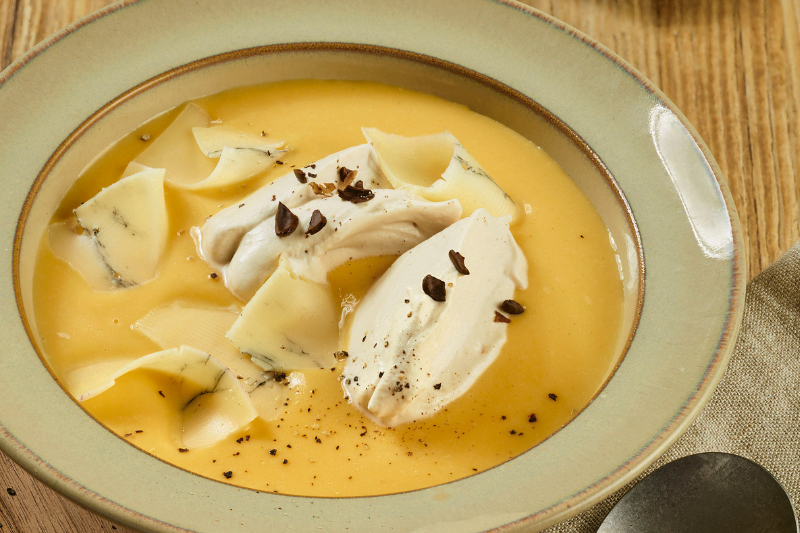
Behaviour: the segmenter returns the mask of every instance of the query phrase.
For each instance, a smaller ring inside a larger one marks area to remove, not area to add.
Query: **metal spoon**
[[[635,486],[617,503],[600,526],[599,533],[798,533],[798,522],[791,500],[783,488],[766,469],[747,459],[727,453],[702,453],[681,458],[656,470]]]

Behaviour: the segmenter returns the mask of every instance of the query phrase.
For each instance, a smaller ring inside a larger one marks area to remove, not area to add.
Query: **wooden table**
[[[788,250],[800,237],[800,178],[796,172],[800,154],[800,0],[526,0],[531,5],[569,23],[609,47],[649,78],[679,107],[707,143],[727,179],[740,217],[747,249],[748,276],[752,278]],[[0,489],[14,488],[16,495],[0,490],[0,533],[128,531],[98,517],[44,487],[0,453]],[[0,0],[0,67],[5,68],[41,40],[83,16],[112,2],[104,0]]]

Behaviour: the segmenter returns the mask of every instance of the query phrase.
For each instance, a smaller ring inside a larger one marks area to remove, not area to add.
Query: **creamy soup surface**
[[[215,445],[182,452],[180,407],[169,393],[175,386],[166,375],[142,369],[120,377],[113,388],[81,404],[92,416],[133,445],[179,467],[219,481],[259,490],[284,494],[333,497],[388,494],[427,487],[470,476],[507,461],[541,442],[571,420],[594,396],[617,364],[623,305],[622,283],[608,232],[595,208],[566,174],[544,151],[508,128],[465,107],[428,95],[374,83],[306,80],[236,89],[193,101],[215,120],[249,133],[285,140],[291,150],[265,171],[229,190],[198,193],[164,186],[170,225],[168,244],[153,281],[133,288],[104,292],[92,291],[80,275],[51,252],[46,234],[42,239],[35,268],[34,315],[47,361],[60,380],[72,369],[108,359],[133,358],[159,351],[160,347],[130,327],[157,306],[176,302],[204,307],[244,307],[199,256],[189,230],[202,224],[207,217],[239,201],[273,179],[337,151],[366,142],[361,131],[362,125],[408,136],[450,131],[524,210],[524,216],[510,228],[529,263],[529,289],[516,292],[514,299],[525,306],[525,313],[512,317],[506,343],[497,359],[467,393],[427,420],[391,428],[377,426],[346,401],[339,378],[344,362],[333,369],[305,371],[306,384],[285,388],[285,405],[277,419],[267,422],[259,419]],[[75,208],[120,178],[126,167],[180,113],[181,107],[152,119],[113,145],[80,175],[55,212],[52,222],[68,220]],[[345,263],[329,274],[330,290],[337,303],[359,300],[395,258],[381,257]],[[217,162],[198,153],[187,155],[203,177],[209,174]]]

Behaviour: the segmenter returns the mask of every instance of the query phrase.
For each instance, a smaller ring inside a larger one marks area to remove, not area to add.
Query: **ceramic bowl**
[[[733,203],[713,157],[683,116],[650,82],[602,46],[560,22],[513,1],[476,0],[371,2],[367,0],[270,2],[258,0],[145,0],[124,2],[89,17],[42,44],[0,75],[0,154],[3,176],[0,236],[5,267],[0,274],[0,294],[7,310],[0,319],[4,352],[0,364],[0,448],[43,482],[84,506],[130,527],[156,531],[247,532],[265,530],[433,531],[539,530],[592,505],[639,474],[681,435],[707,401],[723,371],[735,341],[741,319],[745,281],[742,238]],[[153,115],[186,100],[240,85],[305,77],[379,81],[427,92],[464,104],[511,127],[544,148],[566,170],[602,214],[618,252],[626,296],[625,332],[620,339],[621,362],[604,388],[574,420],[544,442],[511,461],[475,476],[423,490],[368,498],[308,498],[259,493],[209,480],[173,467],[137,449],[103,428],[71,399],[43,365],[31,311],[32,265],[40,236],[57,203],[81,169],[104,147]]]

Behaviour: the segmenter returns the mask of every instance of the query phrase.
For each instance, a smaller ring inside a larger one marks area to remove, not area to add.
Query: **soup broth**
[[[511,229],[529,264],[529,287],[514,296],[527,309],[508,324],[508,339],[498,358],[468,392],[429,419],[392,428],[377,426],[346,401],[339,379],[344,362],[331,369],[303,371],[306,383],[286,388],[281,415],[268,422],[259,419],[215,445],[182,452],[180,408],[169,391],[176,386],[162,374],[141,369],[118,378],[115,386],[82,404],[92,416],[133,445],[168,462],[211,479],[263,491],[297,495],[336,497],[387,494],[423,488],[474,475],[519,455],[557,431],[589,403],[615,367],[623,310],[622,281],[607,229],[591,202],[547,154],[514,131],[465,107],[428,95],[374,83],[304,80],[241,88],[193,101],[215,120],[243,131],[285,140],[290,149],[277,163],[241,185],[223,191],[193,192],[165,186],[170,236],[155,279],[140,286],[108,292],[93,291],[79,274],[52,254],[46,234],[42,239],[35,268],[34,313],[46,359],[60,381],[72,369],[105,360],[132,359],[161,349],[130,326],[158,306],[177,302],[202,307],[244,307],[198,255],[189,230],[220,210],[239,201],[273,179],[344,148],[364,143],[363,125],[407,136],[451,131],[525,213]],[[72,218],[72,210],[121,177],[125,169],[180,112],[180,108],[158,116],[117,142],[85,169],[62,201],[51,221],[60,222]],[[329,274],[330,292],[343,305],[359,300],[395,258],[380,257],[346,263]],[[192,162],[206,176],[215,165],[198,150]]]

